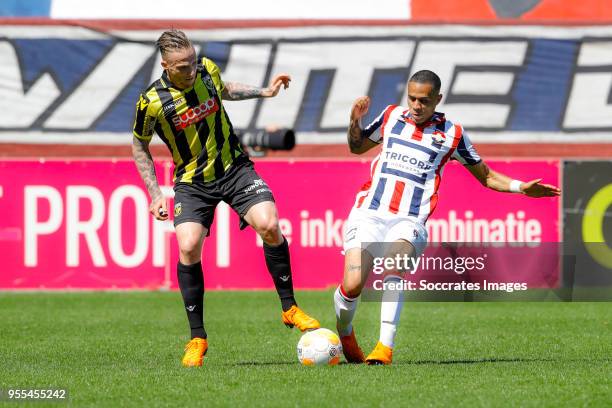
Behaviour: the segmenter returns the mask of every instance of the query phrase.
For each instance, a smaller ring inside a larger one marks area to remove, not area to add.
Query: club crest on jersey
[[[183,203],[179,202],[174,205],[174,216],[177,217],[181,215],[182,213],[182,204]]]
[[[195,107],[192,107],[182,114],[174,116],[172,119],[172,121],[177,131],[183,130],[189,126],[198,122],[216,112],[219,110],[219,106],[214,98],[210,98],[199,105]]]
[[[215,88],[214,83],[210,75],[206,75],[203,79],[203,81],[205,85],[209,92],[214,93],[215,93]]]
[[[432,139],[434,144],[441,145],[446,141],[446,136],[443,132],[435,131],[434,131],[432,135]]]

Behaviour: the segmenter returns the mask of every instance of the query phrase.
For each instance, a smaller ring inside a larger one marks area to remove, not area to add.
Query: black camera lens
[[[268,131],[264,129],[253,132],[249,132],[239,135],[240,143],[246,147],[258,148],[274,150],[292,150],[295,146],[295,132],[291,129],[282,128],[272,131]]]

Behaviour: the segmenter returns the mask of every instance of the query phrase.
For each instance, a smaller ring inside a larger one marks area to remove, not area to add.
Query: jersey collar
[[[405,110],[402,114],[401,117],[405,122],[423,128],[443,123],[446,121],[444,113],[440,112],[435,112],[430,119],[422,124],[418,125],[411,116],[409,110]]]

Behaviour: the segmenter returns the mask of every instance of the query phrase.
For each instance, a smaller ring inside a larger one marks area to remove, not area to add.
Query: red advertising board
[[[0,161],[0,210],[3,216],[0,226],[0,251],[3,255],[0,277],[0,289],[151,289],[176,287],[175,271],[177,248],[171,222],[155,222],[148,213],[148,198],[133,162],[104,160],[44,161]],[[290,243],[296,288],[324,288],[338,283],[342,274],[342,230],[358,189],[368,178],[369,163],[362,161],[261,161],[255,167],[274,191],[281,220],[281,226]],[[484,188],[458,164],[452,162],[446,168],[441,186],[439,206],[427,224],[431,242],[482,241],[559,242],[559,199],[534,200],[518,195],[497,193]],[[239,231],[237,217],[229,207],[223,205],[218,208],[210,236],[206,239],[203,257],[206,285],[208,289],[248,288],[272,288],[257,236],[253,230]],[[494,161],[489,163],[492,168],[520,179],[544,178],[545,182],[559,184],[559,161],[535,161],[513,162]],[[159,162],[157,172],[166,191],[171,191],[170,162]]]

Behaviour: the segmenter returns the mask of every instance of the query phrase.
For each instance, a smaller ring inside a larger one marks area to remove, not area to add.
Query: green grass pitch
[[[66,387],[73,406],[304,406],[391,406],[611,406],[612,308],[610,303],[406,303],[397,339],[394,364],[386,368],[342,364],[336,367],[303,367],[298,364],[295,349],[301,333],[286,329],[280,321],[279,305],[274,292],[206,292],[206,321],[210,347],[202,369],[185,369],[179,363],[187,336],[187,322],[178,293],[116,293],[0,294],[0,389]],[[366,354],[377,341],[379,304],[362,302],[355,323],[357,335]],[[323,326],[334,329],[332,292],[298,292],[297,297],[302,307],[320,319]]]

